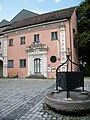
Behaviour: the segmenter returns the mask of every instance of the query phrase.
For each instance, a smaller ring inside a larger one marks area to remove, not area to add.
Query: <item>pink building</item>
[[[42,75],[48,78],[55,78],[57,66],[61,64],[66,61],[66,55],[69,49],[70,53],[70,57],[72,60],[73,61],[77,63],[78,61],[78,59],[75,44],[75,35],[77,31],[77,24],[76,11],[74,7],[70,8],[69,8],[52,12],[27,18],[23,20],[15,21],[17,22],[12,22],[12,24],[3,31],[4,37],[7,47],[7,61],[6,70],[5,72],[7,73],[6,77],[10,72],[14,72],[18,73],[18,76],[21,77],[26,77],[34,75]],[[70,64],[69,66],[69,70],[76,70],[75,66]],[[66,71],[67,67],[67,65],[64,65],[61,69],[61,71]]]

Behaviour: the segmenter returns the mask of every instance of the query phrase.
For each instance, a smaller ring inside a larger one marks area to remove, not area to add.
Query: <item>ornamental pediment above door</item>
[[[26,49],[27,54],[29,52],[35,52],[44,51],[48,51],[48,46],[44,44],[39,43],[41,42],[38,43],[34,43],[34,42],[30,45],[32,46],[27,46]]]

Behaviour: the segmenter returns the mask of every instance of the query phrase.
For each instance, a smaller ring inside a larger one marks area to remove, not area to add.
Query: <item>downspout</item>
[[[72,60],[72,47],[71,34],[71,30],[70,19],[69,20],[69,28],[70,40],[70,50],[71,62]],[[71,72],[72,70],[72,62],[71,64]]]

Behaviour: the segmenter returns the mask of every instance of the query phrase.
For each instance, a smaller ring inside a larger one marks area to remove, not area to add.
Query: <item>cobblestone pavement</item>
[[[55,80],[51,79],[47,80],[47,79],[38,80],[40,79],[34,80],[36,79],[0,79],[0,120],[90,120],[90,115],[78,117],[70,116],[61,115],[54,112],[48,109],[46,105],[45,106],[44,97],[45,93],[50,90],[55,88]],[[85,90],[89,90],[90,92],[90,78],[85,78]]]

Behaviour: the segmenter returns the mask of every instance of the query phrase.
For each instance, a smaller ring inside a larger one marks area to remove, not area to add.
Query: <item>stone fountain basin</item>
[[[66,93],[67,95],[66,91],[60,90],[62,91],[58,91],[52,90],[54,91],[49,91],[49,92],[45,94],[45,102],[48,107],[53,110],[59,113],[70,114],[68,113],[76,115],[81,114],[83,114],[90,113],[90,92],[86,91],[87,92],[76,91],[78,90],[72,91],[70,91],[70,98],[67,99],[66,96],[67,96]]]

